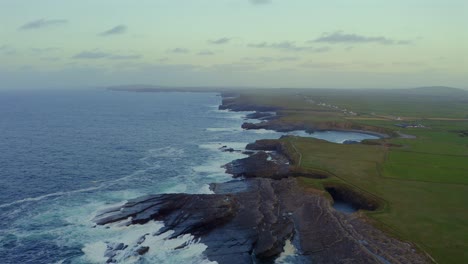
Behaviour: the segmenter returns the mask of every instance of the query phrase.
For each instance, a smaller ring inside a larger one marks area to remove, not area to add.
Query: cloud
[[[99,36],[104,36],[102,37],[108,36],[117,35],[125,33],[127,31],[127,27],[124,25],[118,25],[110,29],[100,33]]]
[[[19,30],[32,30],[44,28],[48,27],[55,26],[63,25],[68,23],[68,20],[62,19],[41,19],[33,21],[32,21],[25,24],[20,27],[19,26]]]
[[[190,50],[189,50],[185,48],[175,48],[167,51],[170,53],[185,54],[190,53]]]
[[[132,60],[139,59],[143,56],[134,54],[126,55],[114,54],[96,50],[92,51],[83,51],[77,54],[72,57],[74,59],[91,59],[91,60],[95,59],[99,59],[120,60]]]
[[[294,43],[296,42],[286,41],[282,41],[284,42],[271,43],[265,42],[248,44],[248,47],[254,48],[273,49],[281,50],[286,51],[293,51],[297,52],[302,51],[306,51],[320,53],[329,51],[331,49],[328,47],[321,47],[317,48],[310,46],[299,46]]]
[[[61,50],[60,48],[56,47],[48,47],[46,48],[31,48],[31,51],[36,54],[42,54],[55,52]]]
[[[213,44],[219,45],[223,44],[227,44],[228,43],[232,40],[231,38],[223,37],[224,38],[220,38],[215,40],[209,40],[208,43]]]
[[[366,36],[355,34],[351,34],[345,33],[341,31],[337,31],[332,33],[325,33],[320,37],[310,42],[320,43],[339,44],[355,44],[374,43],[386,45],[407,45],[412,43],[408,40],[396,40],[381,36]]]
[[[42,61],[46,61],[53,62],[58,61],[62,58],[58,57],[43,57],[39,59]]]
[[[392,62],[392,65],[398,66],[402,66],[413,67],[428,66],[424,63],[419,61],[400,61],[398,62]]]
[[[207,50],[203,51],[201,51],[196,55],[203,56],[210,56],[215,54],[214,52]]]
[[[296,61],[300,59],[297,57],[267,57],[263,56],[265,57],[244,57],[243,59],[244,61],[257,62],[265,62],[263,63],[272,62],[281,62],[292,61]]]
[[[255,5],[269,4],[272,3],[272,0],[249,0],[249,2]]]
[[[136,55],[137,54],[133,55],[112,55],[108,57],[108,59],[115,60],[133,60],[142,58],[142,56],[140,55]]]
[[[161,57],[163,58],[159,58],[157,61],[157,62],[162,63],[168,62],[170,59],[167,57]]]
[[[237,72],[251,72],[257,70],[259,66],[258,64],[244,63],[228,63],[224,64],[215,64],[208,67],[204,70],[209,70],[217,72],[230,72],[228,73]]]
[[[0,54],[7,55],[15,55],[16,53],[16,49],[8,45],[4,45],[0,46]]]
[[[408,45],[412,44],[412,41],[408,40],[399,40],[401,41],[397,41],[396,44],[399,45]]]
[[[358,61],[350,62],[320,62],[310,61],[312,62],[308,62],[298,65],[302,68],[307,68],[327,70],[335,70],[339,69],[342,70],[347,69],[351,69],[355,70],[359,68],[370,69],[374,69],[381,68],[386,65],[385,64],[377,62]]]
[[[110,54],[104,52],[96,51],[83,51],[73,56],[74,59],[97,59],[106,58],[110,56]]]
[[[327,62],[308,62],[300,65],[300,66],[304,68],[324,69],[333,69],[340,68],[350,65],[345,63]]]
[[[305,47],[297,46],[294,42],[288,41],[282,41],[284,42],[270,43],[265,42],[249,44],[246,46],[253,48],[259,48],[263,49],[267,48],[272,49],[276,49],[292,51],[301,51],[311,48],[309,47]]]

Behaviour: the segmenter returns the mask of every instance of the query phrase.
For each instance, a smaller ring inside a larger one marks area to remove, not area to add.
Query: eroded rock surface
[[[414,251],[412,246],[387,236],[356,216],[339,213],[332,208],[329,201],[320,194],[304,192],[298,185],[294,178],[275,180],[263,178],[256,178],[230,182],[224,188],[222,183],[211,186],[218,193],[210,195],[169,194],[149,196],[130,201],[119,210],[113,210],[102,215],[96,222],[101,225],[132,218],[127,224],[140,224],[153,220],[164,220],[165,227],[154,234],[159,234],[169,230],[174,230],[172,237],[190,233],[208,246],[205,253],[208,258],[219,263],[268,263],[281,253],[286,241],[293,237],[300,255],[314,263],[387,263],[426,263],[426,259]],[[230,193],[237,190],[241,192]]]
[[[289,160],[284,156],[276,152],[267,153],[263,151],[259,151],[246,158],[235,160],[223,166],[226,168],[226,172],[233,175],[235,177],[244,177],[248,178],[255,177],[279,179],[286,177],[290,171]]]
[[[169,194],[163,194],[161,195],[150,195],[131,200],[122,207],[104,212],[96,217],[95,222],[99,225],[121,221],[129,219],[126,225],[139,224],[144,224],[152,220],[164,221],[166,226],[157,233],[163,233],[169,230],[175,231],[170,237],[171,239],[182,234],[190,233],[197,236],[203,235],[232,219],[233,215],[237,213],[236,207],[238,204],[233,196],[228,194],[212,195]]]
[[[276,114],[273,112],[260,112],[256,111],[255,113],[247,114],[245,118],[248,119],[253,119],[266,120],[271,119],[276,117]]]

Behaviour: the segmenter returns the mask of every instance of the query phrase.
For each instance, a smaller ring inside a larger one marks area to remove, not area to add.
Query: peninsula
[[[219,108],[234,111],[255,111],[249,118],[258,118],[261,122],[242,124],[243,129],[270,129],[278,131],[304,130],[309,132],[329,130],[358,131],[379,135],[381,139],[336,144],[317,139],[289,136],[276,140],[260,140],[247,146],[249,157],[225,164],[226,172],[245,180],[212,185],[213,195],[166,194],[143,197],[130,201],[122,207],[99,214],[94,221],[99,225],[125,220],[127,225],[142,224],[152,220],[163,220],[166,227],[155,234],[174,229],[173,237],[189,233],[199,238],[209,248],[204,252],[209,259],[223,263],[266,263],[274,261],[283,251],[287,243],[293,243],[298,258],[315,263],[458,263],[466,261],[465,250],[467,246],[466,204],[468,191],[466,173],[468,117],[466,91],[441,87],[416,89],[372,91],[358,90],[309,90],[305,89],[235,90],[221,91],[223,100]],[[342,201],[350,204],[358,210],[350,215],[333,209],[333,203]],[[146,88],[142,92],[160,92],[165,90]],[[402,123],[416,125],[403,127],[396,125]],[[184,93],[191,89],[179,89]]]

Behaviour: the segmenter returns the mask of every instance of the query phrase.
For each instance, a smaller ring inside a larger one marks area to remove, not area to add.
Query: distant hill
[[[137,84],[131,85],[123,85],[106,87],[106,89],[116,91],[149,92],[217,92],[233,90],[235,91],[246,90],[253,90],[273,92],[273,91],[290,93],[288,92],[302,92],[307,89],[310,92],[327,95],[334,94],[339,94],[356,95],[363,94],[367,96],[372,94],[382,96],[383,94],[397,96],[408,96],[412,97],[416,96],[427,97],[443,97],[447,99],[451,99],[456,98],[466,100],[468,99],[468,90],[465,90],[457,88],[440,86],[433,86],[413,88],[397,89],[338,89],[316,88],[305,89],[301,88],[272,88],[236,87],[177,87]]]
[[[406,89],[402,89],[394,90],[401,94],[418,95],[422,95],[420,96],[428,95],[433,96],[454,97],[468,97],[468,91],[466,90],[461,89],[457,88],[440,86],[431,86],[427,87],[422,87]]]

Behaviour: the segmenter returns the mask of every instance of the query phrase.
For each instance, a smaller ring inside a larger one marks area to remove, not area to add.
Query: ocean
[[[222,98],[214,93],[144,93],[114,92],[102,90],[57,91],[0,91],[0,263],[105,263],[104,253],[108,244],[120,242],[131,244],[147,233],[153,233],[164,225],[160,222],[153,222],[143,225],[130,227],[115,225],[104,227],[96,227],[92,220],[96,214],[107,208],[123,204],[126,200],[149,194],[168,193],[210,193],[209,183],[231,181],[231,176],[224,173],[223,164],[246,156],[238,152],[224,152],[219,149],[224,146],[242,150],[247,143],[266,138],[278,138],[285,134],[264,130],[244,130],[240,128],[246,113],[217,110]],[[147,237],[144,245],[150,246],[149,252],[141,257],[129,254],[116,257],[121,263],[211,263],[202,254],[207,247],[188,235],[174,239],[165,239],[169,234]],[[338,143],[348,140],[359,140],[376,137],[367,134],[328,131],[309,135],[301,130],[290,134],[315,137]],[[174,249],[186,241],[190,245],[182,249]]]

